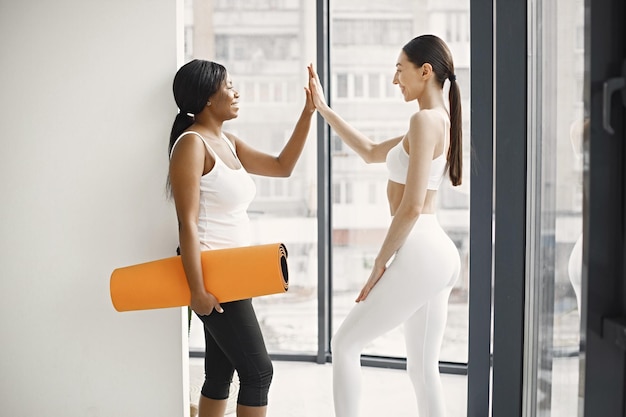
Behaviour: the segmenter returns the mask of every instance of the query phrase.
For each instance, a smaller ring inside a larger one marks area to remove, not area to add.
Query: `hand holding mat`
[[[288,287],[287,251],[282,243],[271,244],[205,251],[201,252],[202,273],[206,290],[215,296],[220,303],[244,299],[264,295],[286,292]],[[110,279],[110,290],[112,302],[117,311],[126,311],[188,306],[190,302],[191,294],[180,256],[176,256],[155,261],[114,269]]]

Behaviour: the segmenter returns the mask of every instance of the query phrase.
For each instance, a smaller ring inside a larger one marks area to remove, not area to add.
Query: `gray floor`
[[[274,361],[274,376],[269,400],[268,417],[334,417],[332,402],[332,364],[320,365],[314,363],[302,362]],[[362,417],[417,417],[417,409],[411,385],[405,371],[398,370],[364,367],[362,371],[363,376]],[[465,376],[443,374],[442,381],[446,396],[449,400],[447,404],[447,417],[466,417],[467,380]],[[203,360],[198,358],[190,358],[190,382],[192,403],[197,401],[203,377]],[[234,399],[236,395],[236,384],[234,384],[232,398],[229,402],[228,415],[234,417]]]

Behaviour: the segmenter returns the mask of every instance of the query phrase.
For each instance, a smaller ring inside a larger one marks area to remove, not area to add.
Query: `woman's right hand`
[[[325,99],[324,94],[323,88],[319,79],[318,75],[313,68],[312,63],[307,66],[309,74],[309,90],[311,94],[311,97],[315,106],[319,110],[328,107]]]
[[[223,313],[223,309],[214,295],[208,292],[204,291],[195,291],[197,292],[192,292],[190,306],[193,311],[197,314],[201,316],[207,316],[211,314],[214,310],[219,313]]]

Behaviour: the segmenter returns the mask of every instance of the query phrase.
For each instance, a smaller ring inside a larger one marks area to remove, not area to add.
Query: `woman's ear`
[[[425,80],[427,80],[432,77],[433,71],[432,65],[429,63],[424,63],[421,68],[422,75],[422,79]]]

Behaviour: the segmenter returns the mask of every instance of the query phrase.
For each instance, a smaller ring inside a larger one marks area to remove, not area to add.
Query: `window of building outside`
[[[462,261],[462,273],[453,290],[449,304],[448,323],[440,359],[449,362],[467,363],[468,329],[468,287],[470,130],[469,61],[470,54],[469,23],[469,0],[461,1],[443,0],[435,3],[424,0],[394,0],[381,7],[377,0],[331,0],[330,5],[330,46],[331,78],[334,82],[332,106],[340,115],[373,140],[378,141],[402,135],[407,131],[409,117],[418,110],[417,103],[405,103],[398,87],[392,84],[396,62],[402,46],[417,35],[431,33],[440,37],[448,43],[455,60],[455,69],[462,96],[464,152],[464,177],[462,186],[453,188],[448,181],[438,192],[438,213],[439,221],[458,247]],[[384,164],[366,164],[331,132],[332,172],[332,278],[333,334],[354,304],[354,300],[368,276],[391,219],[386,197],[386,169]],[[406,357],[402,326],[373,341],[363,353],[377,356]]]
[[[258,0],[254,1],[212,0],[185,0],[185,61],[195,58],[217,61],[226,67],[235,87],[240,93],[240,110],[238,118],[225,124],[224,130],[231,132],[260,150],[277,154],[288,139],[305,103],[304,87],[307,81],[306,64],[315,61],[315,2],[300,0]],[[253,232],[253,244],[281,242],[287,246],[290,285],[287,293],[255,298],[253,302],[264,334],[267,347],[271,353],[317,353],[317,273],[316,130],[313,122],[307,145],[290,178],[272,178],[253,176],[257,186],[257,195],[249,210]],[[194,315],[190,335],[190,351],[204,351],[204,340],[202,324]]]
[[[528,344],[525,367],[527,415],[562,417],[578,415],[579,391],[579,365],[580,301],[582,258],[582,140],[588,128],[586,116],[583,111],[584,31],[584,0],[542,0],[529,3],[531,13],[529,31],[533,58],[529,66],[529,113],[531,117],[529,171],[534,179],[531,183],[531,226],[534,230],[528,243],[530,263],[527,291],[527,324],[526,337]]]

